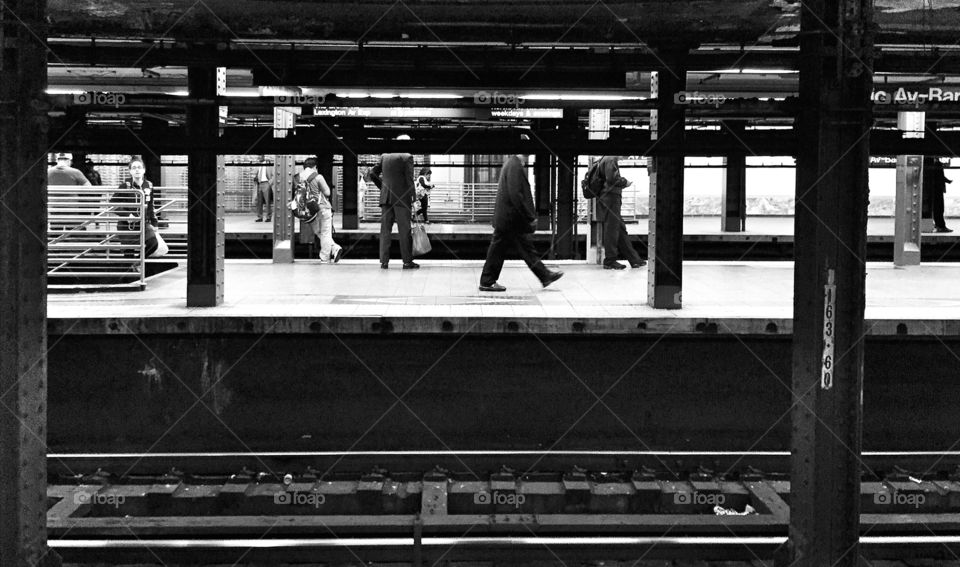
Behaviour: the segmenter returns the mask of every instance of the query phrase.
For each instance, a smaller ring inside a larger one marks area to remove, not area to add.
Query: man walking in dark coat
[[[620,175],[617,156],[604,156],[598,166],[604,180],[604,187],[597,204],[598,219],[603,223],[604,269],[622,270],[626,267],[617,261],[621,255],[626,258],[632,268],[640,268],[646,264],[633,247],[629,239],[624,222],[621,215],[622,199],[622,190],[630,186],[631,182]]]
[[[395,220],[398,227],[401,255],[403,262],[403,269],[416,269],[420,266],[413,261],[411,233],[411,206],[416,194],[414,182],[414,157],[408,153],[382,154],[380,162],[370,173],[370,179],[381,189],[379,202],[382,209],[380,236],[380,261],[382,269],[387,269],[390,257],[391,236]]]
[[[525,169],[524,156],[516,155],[508,158],[501,170],[493,220],[494,232],[482,273],[479,287],[480,291],[500,292],[505,291],[505,287],[497,283],[503,266],[505,253],[511,245],[515,245],[522,258],[540,281],[544,288],[561,278],[564,272],[548,270],[537,255],[530,236],[535,230],[536,218],[530,186]]]

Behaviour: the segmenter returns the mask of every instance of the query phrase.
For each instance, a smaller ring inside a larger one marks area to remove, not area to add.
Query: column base
[[[682,309],[682,292],[680,286],[672,285],[664,285],[662,286],[650,285],[648,291],[648,305],[657,309]],[[651,263],[651,271],[653,264]]]

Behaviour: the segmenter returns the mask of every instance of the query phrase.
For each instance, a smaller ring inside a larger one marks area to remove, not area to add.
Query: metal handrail
[[[122,189],[93,186],[48,186],[48,231],[47,264],[48,288],[77,289],[91,287],[144,287],[144,193],[137,189]]]

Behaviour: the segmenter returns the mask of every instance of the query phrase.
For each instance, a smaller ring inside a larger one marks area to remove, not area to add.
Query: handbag
[[[145,240],[145,251],[149,257],[153,258],[165,256],[169,251],[169,247],[163,239],[156,228],[148,222],[146,225],[146,231],[144,236]]]
[[[430,241],[425,228],[423,224],[419,223],[411,228],[413,256],[420,256],[429,253],[432,248]]]

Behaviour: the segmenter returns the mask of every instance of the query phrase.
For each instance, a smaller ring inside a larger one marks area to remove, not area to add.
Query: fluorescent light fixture
[[[559,101],[615,101],[638,100],[645,100],[647,97],[637,96],[605,95],[583,94],[524,94],[518,96],[519,99],[534,100]]]
[[[261,86],[258,88],[260,96],[297,96],[301,94],[301,89],[297,87],[281,86]]]
[[[185,97],[190,95],[189,91],[187,90],[177,90],[169,93],[170,95],[175,96],[181,96]]]
[[[357,99],[368,98],[370,94],[366,93],[336,93],[337,98],[348,98],[348,99],[352,98]]]
[[[724,69],[709,71],[701,71],[701,73],[735,74],[756,74],[760,75],[771,74],[798,74],[799,70],[789,69],[773,69],[751,68],[745,68],[741,69]]]
[[[49,95],[79,95],[86,94],[88,91],[79,90],[77,89],[55,88],[48,88],[45,92]]]
[[[465,97],[460,95],[448,93],[400,93],[399,98],[420,99],[460,99]]]

